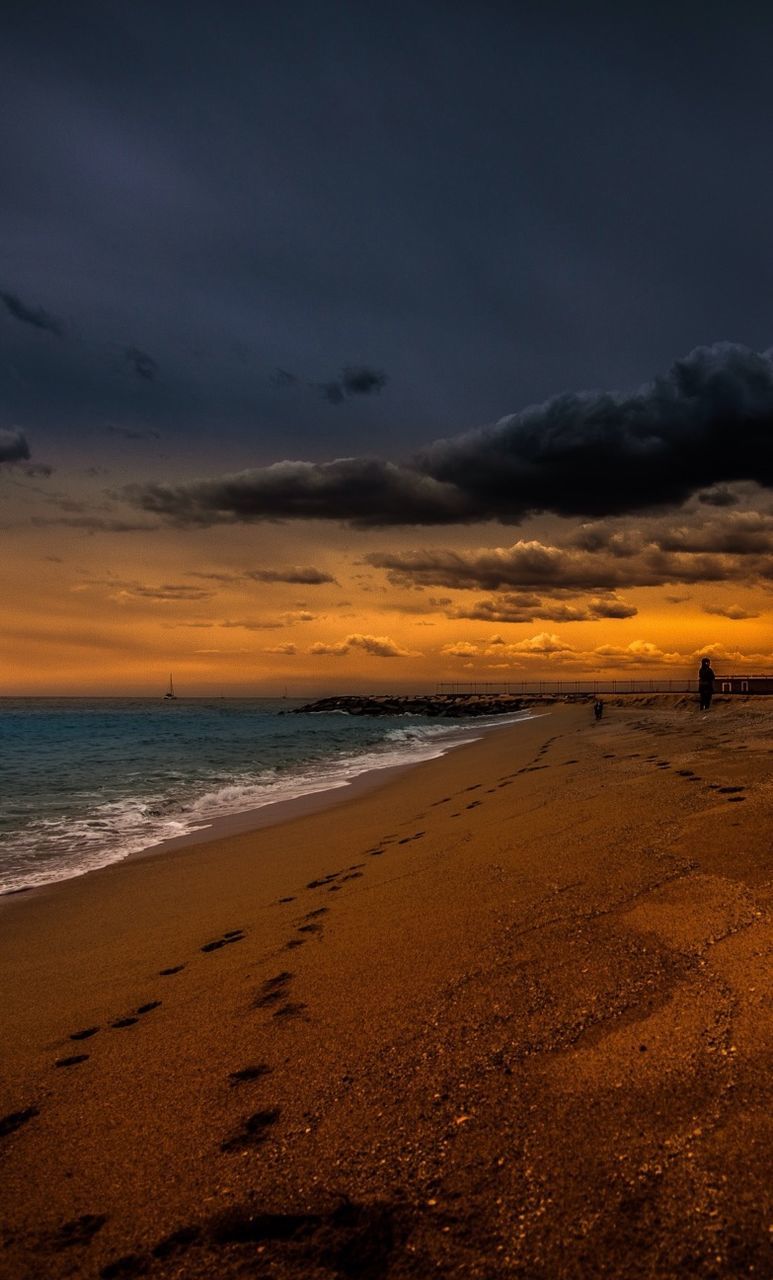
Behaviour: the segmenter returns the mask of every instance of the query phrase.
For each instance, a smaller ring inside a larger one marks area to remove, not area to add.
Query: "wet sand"
[[[12,1277],[333,1277],[570,1278],[770,1275],[770,920],[770,819],[773,707],[764,701],[718,702],[707,717],[671,699],[612,704],[598,726],[587,706],[557,707],[545,718],[506,728],[325,809],[260,830],[124,862],[62,885],[4,900],[0,914],[0,1009],[4,1057],[0,1101],[0,1274]]]

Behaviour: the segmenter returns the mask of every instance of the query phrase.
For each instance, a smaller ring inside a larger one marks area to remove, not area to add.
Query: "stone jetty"
[[[340,695],[319,699],[300,707],[292,708],[291,714],[345,713],[354,716],[389,716],[412,715],[453,719],[510,714],[539,702],[556,701],[553,697],[518,696],[503,693],[490,695],[453,693],[426,695],[376,695],[372,696]]]

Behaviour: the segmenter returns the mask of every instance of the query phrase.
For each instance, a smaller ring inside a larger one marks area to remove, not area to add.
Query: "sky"
[[[0,18],[0,366],[1,694],[156,694],[169,679],[190,695],[434,690],[437,681],[684,679],[708,653],[717,672],[773,670],[770,618],[773,584],[773,166],[773,16],[756,4],[575,4],[445,0],[142,3],[5,1]]]

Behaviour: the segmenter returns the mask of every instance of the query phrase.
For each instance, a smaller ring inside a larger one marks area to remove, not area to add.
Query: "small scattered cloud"
[[[282,629],[286,625],[282,622],[262,619],[232,619],[222,621],[216,625],[226,628],[243,628],[252,631],[273,630]]]
[[[152,532],[158,529],[158,523],[134,521],[118,518],[114,519],[96,516],[77,516],[45,517],[32,517],[30,523],[35,527],[58,526],[79,529],[90,534],[101,532],[114,533]]]
[[[134,346],[124,349],[124,355],[136,376],[147,381],[155,381],[159,372],[159,366],[155,359],[146,352]]]
[[[277,367],[272,375],[271,380],[272,385],[279,388],[295,386],[299,383],[299,378],[291,372],[283,368]]]
[[[470,642],[461,641],[444,645],[440,651],[442,655],[464,658],[481,653],[481,647]]]
[[[335,583],[336,579],[331,574],[311,566],[287,566],[279,569],[257,569],[245,571],[244,577],[261,582],[270,582],[309,585],[319,585],[329,583]]]
[[[339,642],[331,643],[317,642],[310,647],[309,653],[313,655],[343,656],[349,653],[354,649],[359,649],[371,656],[385,658],[417,656],[416,652],[402,649],[389,636],[377,636],[355,633],[349,635]]]
[[[192,651],[198,655],[219,656],[228,657],[234,655],[244,655],[253,652],[253,650],[245,648],[229,649],[225,650],[217,648],[202,648]]]
[[[64,327],[62,321],[41,307],[30,306],[24,302],[15,294],[5,291],[0,291],[0,299],[8,312],[15,320],[43,331],[49,332],[58,337],[63,337]]]
[[[295,645],[291,643],[287,643],[262,649],[264,653],[269,654],[288,656],[293,656],[297,654],[297,649]]]
[[[745,609],[738,605],[723,606],[715,605],[708,605],[703,607],[703,612],[709,615],[718,616],[734,621],[738,621],[757,618],[761,616],[759,612],[753,612]]]
[[[187,584],[165,583],[156,585],[147,585],[137,582],[122,582],[107,580],[113,591],[110,598],[120,603],[142,600],[149,600],[161,602],[182,603],[199,601],[211,598],[212,593],[202,588],[196,588]]]
[[[6,463],[15,464],[25,462],[30,459],[30,450],[26,437],[22,431],[17,429],[0,429],[0,464]]]
[[[345,398],[344,391],[339,382],[332,381],[318,384],[319,389],[323,396],[330,404],[337,405],[343,403]]]
[[[366,366],[348,366],[342,371],[341,384],[346,395],[367,395],[380,392],[387,383],[387,375],[382,371]]]
[[[337,380],[330,380],[316,384],[322,395],[329,403],[337,405],[354,396],[364,396],[380,393],[388,381],[387,376],[384,372],[365,365],[345,366]]]

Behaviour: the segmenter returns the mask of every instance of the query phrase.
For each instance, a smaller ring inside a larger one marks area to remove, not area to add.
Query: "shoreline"
[[[587,707],[553,706],[551,715],[491,733],[322,810],[158,856],[136,857],[7,903],[0,940],[0,1018],[6,1030],[0,1109],[2,1256],[15,1280],[149,1276],[152,1280],[264,1274],[274,1280],[371,1276],[580,1280],[592,1275],[669,1280],[686,1268],[701,1280],[764,1273],[768,1256],[770,1115],[766,1058],[771,1019],[763,1004],[770,944],[769,771],[773,726],[766,707],[726,705],[702,720],[682,707],[618,707],[596,726]]]
[[[342,780],[324,779],[319,787],[295,796],[267,800],[265,804],[216,815],[182,834],[155,841],[142,847],[114,857],[109,861],[43,882],[0,891],[0,913],[6,900],[38,893],[131,860],[154,857],[165,852],[203,844],[279,824],[324,810],[378,787],[403,771],[412,769],[479,740],[484,735],[549,713],[525,709],[500,716],[499,722],[476,723],[475,719],[449,723],[447,737],[428,755],[420,753],[429,749],[429,744],[417,743],[414,753],[407,751],[404,759],[395,764],[383,765],[373,762]],[[371,753],[371,761],[377,759],[376,753]]]

